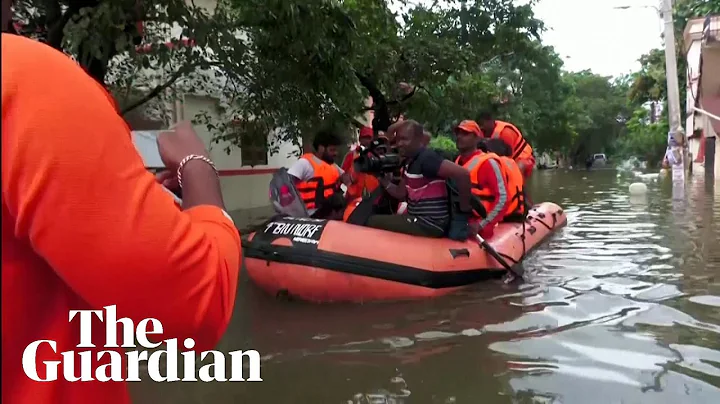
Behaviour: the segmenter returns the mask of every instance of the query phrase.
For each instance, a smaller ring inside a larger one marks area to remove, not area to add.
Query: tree
[[[245,93],[238,95],[232,108],[235,119],[242,121],[241,129],[227,123],[218,126],[224,140],[239,144],[247,137],[261,137],[273,128],[283,128],[270,137],[270,144],[312,136],[314,128],[328,120],[341,121],[346,127],[364,110],[363,99],[372,95],[375,115],[373,126],[376,131],[384,131],[397,116],[406,112],[435,131],[448,131],[452,121],[464,116],[474,116],[506,93],[504,76],[522,60],[531,60],[538,49],[537,38],[543,24],[534,18],[530,6],[516,7],[508,0],[471,1],[444,6],[413,6],[400,15],[392,14],[385,0],[361,0],[301,2],[285,1],[233,0],[232,5],[241,17],[253,58],[248,64],[249,74]]]
[[[608,152],[614,142],[622,133],[629,114],[627,106],[627,87],[625,82],[597,75],[587,71],[575,73],[566,73],[564,78],[572,89],[572,94],[565,104],[572,109],[569,113],[572,118],[571,124],[573,129],[577,134],[572,149],[571,156],[576,163],[595,153]]]
[[[653,49],[647,54],[642,55],[639,60],[641,64],[641,69],[632,75],[633,81],[629,94],[629,101],[634,105],[639,106],[647,103],[651,104],[650,118],[651,122],[655,122],[658,103],[665,99],[667,95],[667,84],[665,64],[665,54],[663,50],[659,49]]]
[[[652,123],[649,116],[649,111],[641,107],[635,111],[632,117],[627,123],[627,131],[626,135],[619,138],[616,145],[617,153],[618,157],[625,158],[636,157],[646,162],[649,167],[657,166],[662,160],[665,154],[667,146],[667,135],[669,127],[666,119],[658,122]]]
[[[246,140],[263,141],[269,133],[276,131],[268,140],[272,147],[289,140],[298,144],[301,136],[312,137],[313,130],[329,121],[350,121],[361,112],[362,99],[351,63],[356,46],[357,31],[354,22],[339,4],[333,1],[233,0],[230,4],[240,21],[252,57],[247,62],[248,75],[243,81],[243,87],[224,111],[221,122],[214,125],[223,140],[239,145]]]
[[[212,12],[181,0],[19,0],[14,6],[19,34],[32,37],[72,56],[92,77],[115,93],[124,114],[158,97],[168,97],[172,91],[194,92],[199,87],[208,88],[218,83],[214,76],[224,76],[228,80],[240,82],[245,73],[244,63],[248,56],[244,41],[235,34],[239,28],[230,9],[221,2]],[[164,114],[162,103],[156,103],[156,112]],[[212,74],[195,74],[199,72]]]
[[[171,101],[180,93],[207,94],[218,100],[217,107],[192,119],[207,126],[229,148],[259,141],[275,151],[281,142],[309,139],[320,125],[333,125],[341,130],[358,124],[356,117],[366,110],[365,100],[371,95],[375,131],[383,131],[403,113],[421,122],[435,135],[450,135],[453,124],[487,111],[516,124],[538,152],[558,149],[578,155],[610,149],[630,115],[624,99],[629,85],[586,73],[564,73],[559,55],[539,41],[544,24],[532,14],[533,2],[518,7],[512,0],[490,0],[424,4],[407,3],[401,12],[392,12],[387,0],[220,0],[211,11],[180,0],[22,0],[16,5],[22,34],[35,37],[73,56],[94,78],[112,90],[125,113],[141,106],[169,122]],[[647,92],[636,79],[638,101]],[[656,75],[654,59],[650,60],[647,71]]]

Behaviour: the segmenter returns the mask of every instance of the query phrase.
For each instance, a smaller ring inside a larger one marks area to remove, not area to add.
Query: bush
[[[643,110],[635,111],[633,116],[627,123],[628,132],[623,136],[618,139],[617,148],[617,155],[622,158],[628,158],[635,157],[646,162],[648,167],[654,167],[659,165],[663,161],[667,146],[667,136],[669,129],[667,120],[662,120],[656,123],[646,123],[647,111]]]
[[[441,135],[431,139],[429,147],[433,149],[456,153],[457,149],[455,141],[447,136]]]
[[[441,135],[436,137],[432,138],[429,144],[429,148],[436,151],[440,154],[446,159],[450,160],[454,160],[458,153],[455,141],[450,138],[446,136]]]

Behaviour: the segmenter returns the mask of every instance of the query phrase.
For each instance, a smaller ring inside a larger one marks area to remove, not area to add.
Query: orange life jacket
[[[507,190],[509,198],[504,221],[524,220],[527,215],[528,205],[525,195],[524,182],[523,174],[515,161],[508,157],[499,157],[503,164],[503,170],[505,177]]]
[[[527,213],[527,205],[524,188],[524,177],[517,164],[514,160],[508,157],[502,157],[492,153],[483,153],[474,156],[462,166],[469,171],[472,185],[472,193],[482,205],[482,210],[477,205],[477,203],[473,203],[473,210],[475,215],[481,217],[485,217],[495,201],[497,196],[490,194],[489,190],[481,187],[479,184],[479,169],[483,163],[490,159],[497,161],[502,172],[504,184],[498,184],[505,187],[507,194],[508,201],[504,216],[505,220],[523,220]],[[460,157],[454,162],[459,163]]]
[[[339,186],[340,173],[336,166],[327,163],[311,153],[306,153],[301,158],[307,160],[312,165],[314,172],[313,177],[306,181],[300,182],[296,187],[303,201],[308,209],[316,209],[321,204],[332,197],[337,192],[339,192]]]
[[[347,188],[347,194],[349,201],[360,197],[364,197],[368,195],[380,185],[378,179],[373,175],[365,173],[356,172],[354,168],[354,164],[351,164],[348,172],[351,176],[353,183]],[[360,155],[357,151],[353,153],[352,158],[353,160]]]
[[[512,149],[512,159],[516,161],[532,157],[533,150],[529,143],[528,143],[519,130],[519,129],[510,123],[502,121],[495,121],[495,127],[490,138],[499,138],[506,142]],[[501,134],[505,128],[512,130],[516,135],[511,139],[507,139],[501,138]]]
[[[480,153],[475,155],[462,165],[470,174],[470,178],[472,186],[471,189],[472,195],[476,197],[471,199],[471,203],[474,215],[483,218],[487,217],[487,212],[490,212],[498,196],[491,193],[490,189],[484,188],[480,185],[479,168],[487,161],[491,159],[496,161],[503,172],[503,180],[505,180],[505,173],[504,165],[499,156],[494,153]],[[460,156],[454,162],[459,165]],[[498,185],[505,188],[505,183]]]

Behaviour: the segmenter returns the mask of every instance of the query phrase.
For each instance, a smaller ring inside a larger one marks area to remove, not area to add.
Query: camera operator
[[[343,161],[341,168],[347,173],[351,182],[346,192],[346,200],[349,202],[361,197],[367,196],[380,186],[378,179],[373,174],[360,172],[354,169],[354,162],[360,155],[363,150],[367,150],[372,146],[374,134],[372,128],[368,127],[364,127],[360,129],[359,138],[359,147],[355,150],[348,152]]]
[[[392,125],[388,132],[396,134],[396,142],[400,154],[405,160],[402,177],[399,184],[395,185],[386,177],[380,179],[380,183],[385,187],[390,195],[399,200],[408,202],[408,215],[374,215],[369,218],[367,226],[380,229],[413,235],[440,238],[447,234],[450,238],[462,240],[468,237],[468,218],[471,211],[470,200],[470,177],[468,171],[456,164],[443,158],[425,147],[426,138],[423,126],[416,121],[406,120]],[[446,182],[449,178],[455,181],[459,194],[459,204],[460,212],[454,215],[452,230],[449,234],[451,217]]]

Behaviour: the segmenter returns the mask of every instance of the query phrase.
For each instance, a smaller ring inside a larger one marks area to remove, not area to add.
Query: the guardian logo
[[[74,310],[69,312],[69,322],[78,316],[80,324],[80,342],[77,346],[77,350],[61,352],[59,360],[47,360],[37,363],[37,350],[50,348],[57,355],[57,342],[52,340],[39,340],[29,344],[23,352],[22,363],[24,372],[30,379],[40,382],[50,382],[62,379],[72,382],[98,381],[102,382],[141,381],[140,370],[142,364],[146,363],[148,376],[155,382],[174,382],[178,381],[193,382],[223,382],[262,381],[260,374],[260,354],[255,350],[235,351],[224,354],[218,351],[204,351],[199,354],[200,361],[210,358],[210,362],[197,368],[195,342],[191,337],[184,340],[181,347],[177,339],[169,339],[158,342],[151,342],[147,336],[163,334],[163,327],[159,320],[152,318],[141,320],[136,326],[129,318],[117,319],[115,306],[107,306],[102,310]],[[92,316],[96,316],[105,326],[105,350],[83,350],[96,347],[92,342]],[[180,355],[184,359],[182,374],[178,376],[178,359]],[[244,360],[248,362],[249,378],[243,378]],[[118,324],[122,329],[122,342],[118,344]],[[164,344],[164,349],[155,350]],[[165,365],[160,363],[165,357]],[[123,354],[120,348],[126,349]],[[151,354],[148,350],[154,350]]]

